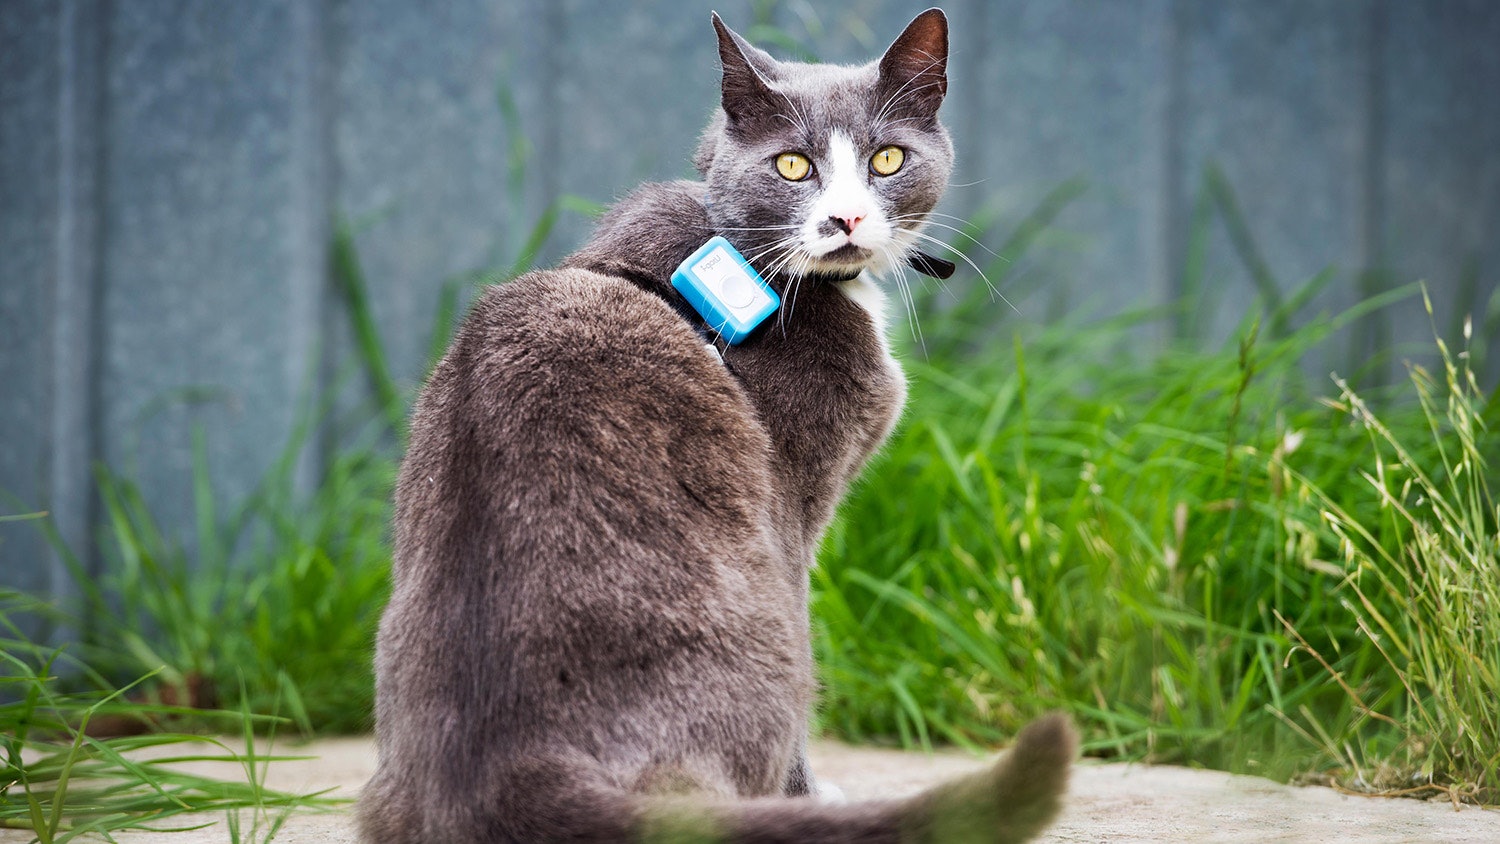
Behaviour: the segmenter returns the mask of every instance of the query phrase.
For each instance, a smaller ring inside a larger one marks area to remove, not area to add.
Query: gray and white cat
[[[906,800],[838,805],[817,800],[803,750],[814,685],[808,626],[808,570],[839,497],[899,418],[905,380],[883,341],[884,298],[870,276],[916,268],[940,273],[942,263],[916,252],[917,232],[949,180],[952,146],[936,115],[946,90],[947,20],[936,8],[918,15],[878,62],[852,67],[783,63],[747,43],[714,16],[723,68],[722,102],[695,155],[703,180],[646,185],[612,209],[588,244],[561,265],[487,290],[478,300],[418,400],[396,494],[394,590],[380,627],[376,660],[379,769],[359,800],[362,836],[368,842],[716,841],[773,842],[1018,841],[1046,827],[1058,808],[1077,741],[1066,719],[1052,716],[1029,727],[993,769]],[[733,242],[784,299],[780,312],[740,345],[724,346],[667,282],[675,267],[714,234]]]

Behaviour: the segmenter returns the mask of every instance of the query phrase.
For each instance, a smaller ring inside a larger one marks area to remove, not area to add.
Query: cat
[[[989,770],[909,799],[846,804],[822,801],[805,757],[807,718],[815,690],[808,624],[808,576],[818,544],[843,492],[895,425],[905,399],[905,381],[884,340],[884,296],[871,277],[915,269],[941,275],[952,267],[916,250],[921,225],[949,182],[953,148],[936,114],[946,92],[947,18],[935,8],[916,17],[879,60],[857,68],[777,61],[713,18],[722,66],[722,98],[693,159],[703,179],[646,185],[613,207],[586,245],[553,270],[536,271],[482,292],[420,394],[396,490],[393,593],[380,625],[376,654],[378,770],[359,798],[360,834],[369,842],[712,841],[1019,841],[1048,826],[1059,807],[1077,740],[1067,719],[1053,715],[1024,729],[1010,753]],[[667,282],[680,263],[716,234],[740,250],[782,300],[776,313],[742,342],[732,346]]]

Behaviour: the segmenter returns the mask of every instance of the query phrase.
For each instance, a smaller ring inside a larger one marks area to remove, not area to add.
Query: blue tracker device
[[[721,235],[710,239],[679,265],[671,279],[672,285],[703,318],[712,330],[718,332],[731,346],[739,343],[780,307],[779,296],[733,246]]]

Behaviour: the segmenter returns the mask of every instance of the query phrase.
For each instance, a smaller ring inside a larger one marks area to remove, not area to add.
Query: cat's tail
[[[810,800],[764,799],[705,807],[688,803],[655,803],[641,815],[637,840],[651,844],[807,842],[811,844],[846,842],[905,844],[909,842],[996,844],[1027,841],[1047,828],[1060,810],[1072,762],[1077,752],[1077,736],[1067,716],[1055,713],[1030,724],[1019,735],[1012,749],[989,769],[938,786],[909,799],[845,804],[826,804]]]
[[[992,768],[943,784],[908,799],[839,804],[823,803],[810,799],[768,798],[705,803],[701,798],[642,797],[583,773],[582,759],[551,765],[536,761],[524,776],[516,774],[482,787],[484,799],[473,799],[475,785],[441,788],[405,769],[381,769],[366,787],[359,802],[360,839],[368,844],[561,842],[641,842],[645,844],[918,844],[1003,844],[1026,841],[1046,828],[1059,811],[1078,740],[1067,717],[1051,714],[1023,729],[1012,748]]]

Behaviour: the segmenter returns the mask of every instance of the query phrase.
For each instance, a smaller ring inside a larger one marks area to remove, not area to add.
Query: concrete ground
[[[1166,766],[1082,763],[1076,770],[1066,811],[1043,842],[1396,842],[1500,842],[1500,811],[1466,807],[1457,812],[1449,803],[1347,796],[1323,787],[1288,787],[1264,779]],[[816,775],[841,787],[851,800],[911,794],[937,782],[985,766],[986,761],[953,751],[928,754],[819,742],[809,751]],[[275,763],[270,770],[267,786],[303,792],[336,787],[338,795],[353,796],[375,768],[374,746],[368,737],[322,740],[302,748],[278,747],[276,753],[315,755],[316,760]],[[291,818],[274,840],[288,844],[356,842],[349,812],[299,813]],[[204,818],[221,822],[205,829],[176,833],[126,833],[115,836],[121,844],[201,844],[230,841],[222,818]],[[19,844],[32,839],[25,832],[0,830],[0,844]],[[205,770],[227,777],[237,773],[228,765]]]

